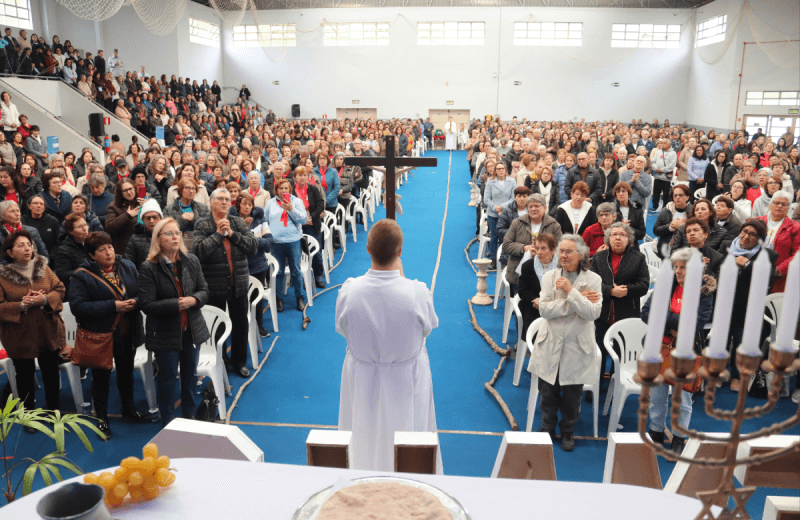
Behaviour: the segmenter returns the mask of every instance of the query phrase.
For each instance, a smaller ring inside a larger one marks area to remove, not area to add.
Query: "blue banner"
[[[51,155],[55,154],[59,152],[59,142],[57,136],[47,136],[46,140],[48,149],[48,154]]]
[[[157,140],[163,140],[164,138],[164,127],[162,126],[158,126],[160,127],[156,127],[156,129],[155,136]]]

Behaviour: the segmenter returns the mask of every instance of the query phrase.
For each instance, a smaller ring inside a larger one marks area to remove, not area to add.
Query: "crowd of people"
[[[249,276],[268,282],[267,251],[278,260],[277,287],[284,287],[284,268],[288,266],[297,310],[304,309],[308,292],[299,269],[306,234],[321,243],[321,218],[368,187],[372,170],[343,164],[346,156],[384,155],[387,135],[394,135],[397,155],[410,155],[420,138],[432,142],[432,124],[422,120],[286,120],[263,114],[243,87],[236,105],[220,107],[215,87],[181,78],[143,78],[134,72],[115,80],[110,59],[108,65],[116,114],[150,137],[146,147],[135,139],[125,147],[115,135],[103,163],[88,149],[48,154],[36,127],[19,114],[8,92],[0,93],[0,213],[3,255],[0,277],[0,338],[17,371],[18,387],[33,408],[33,358],[40,359],[48,408],[57,409],[57,364],[70,356],[59,315],[64,302],[87,331],[113,333],[113,351],[123,415],[137,421],[146,419],[136,408],[132,382],[133,356],[139,345],[153,351],[158,364],[157,395],[163,423],[172,419],[176,374],[181,373],[182,415],[193,417],[198,345],[210,336],[199,310],[204,304],[227,309],[233,321],[230,356],[224,360],[232,372],[248,378],[246,363]],[[536,122],[515,119],[474,121],[458,135],[470,165],[470,181],[481,193],[476,222],[486,212],[492,261],[499,257],[513,294],[519,293],[525,329],[539,317],[544,318],[531,367],[539,378],[544,430],[554,436],[558,424],[562,448],[573,450],[583,384],[592,382],[594,353],[585,349],[619,319],[649,316],[643,298],[650,287],[650,274],[638,246],[646,237],[648,212],[656,212],[657,254],[670,257],[676,270],[672,311],[679,315],[685,266],[693,254],[701,254],[706,262],[705,295],[696,326],[700,332],[710,316],[718,270],[726,255],[734,255],[745,280],[753,258],[764,250],[774,265],[773,292],[783,292],[788,264],[800,247],[800,210],[789,210],[800,194],[800,160],[794,135],[784,135],[776,146],[761,133],[750,137],[745,130],[723,136],[669,124]],[[109,373],[92,368],[92,393],[101,430],[108,434]],[[82,91],[81,79],[70,71],[77,57],[66,41],[55,54],[68,56],[58,73]],[[651,405],[651,436],[663,436],[666,396]],[[312,262],[315,286],[325,287],[321,260],[317,254]],[[107,75],[102,51],[97,53],[89,77]],[[733,346],[741,336],[740,319],[728,332]],[[738,283],[737,301],[745,301],[749,283]],[[674,323],[668,320],[663,343],[673,342]],[[107,98],[107,83],[86,95]],[[688,424],[692,392],[686,391],[687,410],[681,420]],[[41,322],[34,337],[20,333]],[[683,440],[675,435],[672,447],[679,452]],[[164,127],[163,143],[155,137],[157,127]],[[285,311],[280,291],[276,310]],[[269,334],[259,319],[260,335]]]
[[[776,144],[760,131],[751,137],[744,128],[724,135],[655,121],[575,123],[512,120],[475,120],[462,134],[470,168],[470,183],[481,196],[469,204],[476,206],[477,235],[481,232],[481,219],[486,219],[492,268],[510,284],[511,296],[519,294],[523,325],[522,338],[535,320],[542,317],[530,366],[539,381],[543,430],[555,438],[558,425],[562,448],[572,452],[584,384],[596,384],[592,344],[602,346],[601,382],[606,365],[605,334],[612,324],[628,318],[649,319],[649,301],[644,301],[652,282],[645,254],[638,247],[646,240],[648,213],[656,214],[653,230],[654,254],[670,258],[675,271],[670,312],[664,332],[662,353],[666,364],[675,341],[687,264],[693,255],[702,255],[705,270],[696,327],[695,351],[699,354],[705,341],[703,329],[711,318],[719,270],[727,255],[734,256],[739,269],[733,319],[727,335],[731,351],[732,391],[746,390],[748,381],[741,382],[735,366],[735,350],[741,340],[752,263],[759,254],[767,254],[772,265],[770,293],[783,293],[789,264],[800,249],[800,162],[796,138],[789,128]],[[650,436],[663,444],[668,405],[666,388],[650,397]],[[687,428],[697,387],[684,388],[679,424]],[[670,448],[680,453],[686,440],[676,432]],[[800,389],[791,396],[800,401]]]
[[[288,266],[298,311],[304,309],[309,288],[304,284],[299,265],[307,234],[322,244],[321,227],[323,213],[345,205],[369,185],[373,171],[343,164],[345,156],[370,156],[385,149],[387,134],[406,130],[404,121],[309,121],[266,123],[244,133],[234,126],[227,134],[205,130],[181,147],[177,142],[162,148],[154,137],[144,148],[135,139],[126,149],[115,135],[104,162],[97,161],[90,149],[37,155],[28,147],[12,148],[7,160],[0,144],[0,237],[5,245],[0,273],[0,321],[0,341],[17,369],[18,386],[27,406],[34,407],[32,359],[39,359],[49,409],[57,409],[58,362],[68,362],[71,352],[65,341],[61,310],[66,303],[81,328],[91,333],[111,333],[123,417],[137,422],[149,419],[136,408],[133,386],[133,360],[138,346],[153,351],[158,367],[157,400],[164,425],[172,419],[176,390],[175,376],[180,372],[183,417],[192,417],[195,412],[194,390],[199,345],[210,336],[199,310],[204,304],[227,310],[233,322],[230,353],[224,360],[231,372],[249,378],[246,362],[249,276],[268,284],[270,270],[265,253],[270,253],[278,261],[276,287],[283,287],[284,268]],[[94,406],[101,432],[111,436],[108,414],[110,370],[90,369]],[[311,261],[316,288],[326,287],[320,254]],[[37,322],[48,323],[35,336],[22,332]],[[4,127],[11,143],[19,140],[20,128]],[[276,301],[277,312],[285,311],[281,290]],[[258,327],[262,338],[270,335],[259,318]],[[14,106],[8,93],[1,93],[5,106]]]

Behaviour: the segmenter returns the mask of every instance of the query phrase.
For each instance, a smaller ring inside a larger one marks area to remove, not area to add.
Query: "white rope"
[[[447,184],[446,199],[444,213],[441,228],[441,234],[438,248],[437,257],[430,290],[432,295],[434,291],[442,254],[443,242],[445,235],[445,228],[448,211],[449,201],[450,187],[452,156],[452,152],[450,152],[449,158]]]
[[[233,411],[237,404],[244,390],[255,378],[259,373],[266,362],[276,343],[280,336],[276,336],[273,341],[270,348],[252,376],[242,385],[235,396],[230,408],[228,410],[227,415],[225,420],[225,424],[230,424],[230,422]],[[221,397],[224,399],[224,392]]]

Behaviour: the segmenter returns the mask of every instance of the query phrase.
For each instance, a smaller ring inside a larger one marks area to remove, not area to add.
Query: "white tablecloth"
[[[238,519],[261,518],[272,520],[289,520],[299,506],[316,492],[336,482],[340,477],[355,478],[380,474],[374,472],[264,463],[253,463],[208,459],[175,459],[171,465],[177,469],[177,481],[152,502],[128,503],[112,510],[112,516],[118,519]],[[618,485],[401,474],[406,477],[429,483],[449,493],[463,504],[474,520],[521,519],[525,518],[572,519],[584,518],[618,520],[631,519],[665,520],[692,519],[700,512],[701,504],[695,499],[646,488]],[[32,494],[0,509],[1,519],[32,520],[39,518],[35,513],[36,503],[60,483]],[[82,481],[82,476],[69,481]]]

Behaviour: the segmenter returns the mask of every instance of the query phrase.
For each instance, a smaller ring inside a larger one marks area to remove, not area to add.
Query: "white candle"
[[[671,289],[674,276],[670,261],[667,257],[663,262],[656,279],[654,290],[651,296],[647,335],[645,339],[645,348],[641,358],[648,362],[661,362],[662,358],[660,353],[666,320],[671,298]]]
[[[675,356],[686,359],[694,357],[694,343],[696,335],[697,318],[704,266],[703,255],[697,250],[693,250],[693,254],[686,267],[686,272],[683,287],[683,294],[676,345]]]
[[[761,344],[760,340],[763,322],[766,295],[769,288],[769,280],[772,267],[767,254],[760,254],[753,264],[745,321],[740,351],[744,354],[752,356],[757,356],[761,354]]]
[[[774,348],[781,351],[788,352],[794,352],[793,342],[798,320],[798,314],[800,310],[800,254],[796,254],[789,266],[787,276],[784,295],[783,307],[778,327]]]
[[[736,284],[739,268],[733,255],[728,255],[721,268],[713,318],[713,332],[708,352],[709,357],[721,359],[727,357],[727,342],[733,305],[735,296]]]

